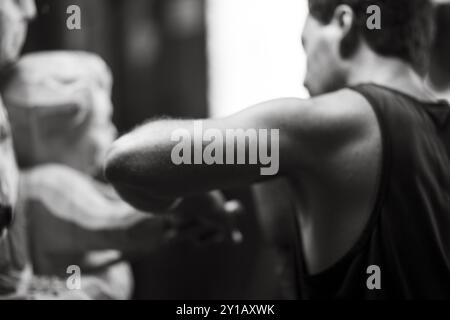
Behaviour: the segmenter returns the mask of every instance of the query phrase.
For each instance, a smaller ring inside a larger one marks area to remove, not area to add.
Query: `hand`
[[[236,244],[243,241],[243,235],[237,227],[237,222],[238,218],[243,212],[243,207],[237,200],[227,201],[220,192],[212,192],[207,194],[187,198],[182,200],[167,218],[167,221],[171,229],[171,236],[175,241],[186,240],[191,241],[196,245],[207,245],[219,243],[230,242]]]

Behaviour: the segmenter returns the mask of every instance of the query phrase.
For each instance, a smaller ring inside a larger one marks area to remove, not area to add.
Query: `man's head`
[[[36,16],[36,9],[34,0],[0,0],[0,68],[1,68],[17,59],[23,46],[26,37],[28,22]]]
[[[111,95],[112,85],[112,78],[109,68],[101,58],[91,53],[56,51],[30,54],[24,56],[10,71],[2,91],[4,102],[10,116],[15,148],[19,163],[23,168],[49,163],[60,163],[89,174],[94,174],[99,170],[106,152],[116,137],[116,130],[111,121],[112,109]]]
[[[347,85],[349,72],[359,61],[355,58],[364,48],[380,56],[400,59],[410,65],[418,73],[422,75],[425,71],[433,35],[433,20],[432,16],[433,8],[430,0],[309,0],[310,13],[307,19],[302,37],[303,43],[307,57],[307,73],[305,81],[305,85],[314,96],[339,89]],[[367,23],[373,12],[368,12],[368,8],[374,5],[380,8],[381,29],[369,29]]]

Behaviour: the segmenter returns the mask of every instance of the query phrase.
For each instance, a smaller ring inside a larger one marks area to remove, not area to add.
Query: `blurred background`
[[[301,46],[300,36],[307,11],[307,2],[298,0],[97,0],[37,0],[38,18],[31,24],[25,52],[61,49],[90,51],[99,54],[111,67],[114,77],[113,99],[114,107],[114,122],[122,134],[147,119],[164,115],[181,118],[194,118],[226,115],[258,102],[279,97],[308,97],[302,84],[305,68],[305,58]],[[179,244],[157,251],[138,261],[132,261],[136,284],[134,299],[270,299],[283,297],[278,274],[286,272],[280,263],[280,241],[289,250],[289,202],[283,197],[282,186],[269,192],[272,198],[255,195],[264,210],[255,210],[254,190],[227,190],[228,197],[243,200],[248,212],[240,220],[240,227],[246,239],[240,244],[223,244],[201,249]],[[436,48],[434,75],[430,78],[435,85],[448,85],[450,77],[449,68],[439,68],[448,56],[448,41],[441,40]],[[82,30],[68,30],[66,26],[67,7],[74,4],[81,8]],[[280,224],[284,238],[273,245],[273,239],[280,240],[280,235],[271,235],[266,226]],[[279,219],[269,219],[271,210],[286,213]],[[442,39],[449,34],[448,28],[439,32]],[[442,24],[450,20],[447,7]]]

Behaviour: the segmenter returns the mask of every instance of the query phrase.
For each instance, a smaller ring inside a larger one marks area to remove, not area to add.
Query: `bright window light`
[[[231,114],[251,105],[264,101],[282,97],[307,97],[307,93],[302,84],[305,72],[305,57],[301,44],[301,33],[307,13],[307,1],[297,0],[207,0],[208,55],[209,59],[209,92],[210,112],[211,116],[223,116]]]

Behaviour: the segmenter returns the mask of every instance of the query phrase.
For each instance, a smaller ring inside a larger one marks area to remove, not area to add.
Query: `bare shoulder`
[[[343,90],[320,96],[311,100],[310,114],[312,119],[319,122],[319,128],[324,125],[326,130],[327,128],[335,130],[344,129],[351,129],[366,128],[376,124],[376,117],[374,112],[368,101],[361,95],[355,91],[348,89],[343,89]]]
[[[290,126],[296,134],[296,136],[306,138],[305,143],[310,143],[320,147],[321,145],[328,150],[333,146],[337,147],[356,142],[366,139],[378,133],[378,125],[375,112],[367,100],[361,95],[355,91],[348,89],[344,89],[339,91],[313,98],[305,102],[299,99],[297,102],[289,101],[290,106],[288,112],[289,116],[285,117],[286,121],[292,122]]]
[[[348,89],[338,91],[309,99],[289,98],[278,99],[259,104],[252,107],[230,117],[228,123],[260,123],[283,129],[299,130],[304,133],[327,132],[333,133],[337,130],[348,128],[364,127],[373,123],[376,118],[372,108],[366,99],[361,95],[355,91]]]

